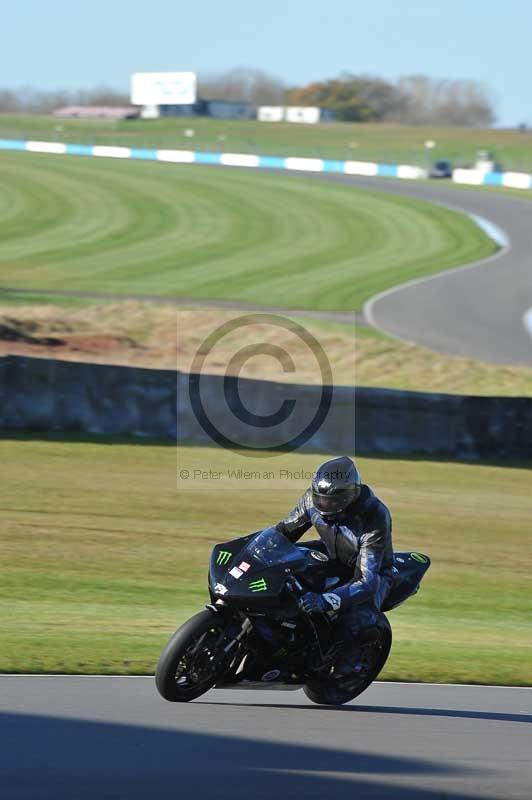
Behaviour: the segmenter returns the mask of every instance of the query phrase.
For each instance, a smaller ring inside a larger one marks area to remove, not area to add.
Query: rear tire
[[[303,688],[307,697],[316,704],[333,705],[341,705],[351,701],[365,691],[378,676],[385,664],[389,655],[392,643],[392,632],[389,622],[383,613],[378,623],[381,634],[380,641],[375,645],[378,649],[375,665],[368,676],[353,687],[345,689],[332,679],[328,683],[323,682],[309,683]]]
[[[209,661],[208,642],[214,641],[222,635],[227,623],[222,615],[207,609],[195,615],[177,630],[168,642],[161,655],[156,670],[155,681],[158,692],[166,700],[172,702],[188,702],[197,698],[213,687],[219,677],[215,670],[210,671],[208,662],[203,670],[195,666],[197,661]],[[187,672],[184,671],[189,661],[191,669]],[[193,649],[196,645],[198,652],[194,654]],[[182,668],[183,675],[178,674]]]

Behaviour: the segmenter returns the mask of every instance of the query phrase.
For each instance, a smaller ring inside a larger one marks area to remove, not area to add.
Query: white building
[[[283,121],[284,117],[284,107],[278,106],[260,106],[257,110],[257,118],[259,121],[270,122],[279,122]]]
[[[279,122],[283,121],[296,123],[309,124],[316,124],[320,122],[336,121],[337,115],[335,111],[318,107],[278,106],[260,106],[257,111],[257,118],[259,121],[272,122]]]

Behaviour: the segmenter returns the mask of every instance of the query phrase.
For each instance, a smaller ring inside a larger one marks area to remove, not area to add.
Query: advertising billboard
[[[161,72],[143,73],[139,72],[133,74],[131,80],[131,102],[135,105],[173,105],[192,104],[196,102],[196,93],[197,87],[196,74],[192,72]]]

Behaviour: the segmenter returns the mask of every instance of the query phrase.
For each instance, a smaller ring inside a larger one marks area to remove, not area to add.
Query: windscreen
[[[246,547],[245,553],[251,557],[254,561],[259,563],[266,567],[272,566],[281,562],[300,560],[302,557],[301,551],[274,527],[270,527],[257,534]]]

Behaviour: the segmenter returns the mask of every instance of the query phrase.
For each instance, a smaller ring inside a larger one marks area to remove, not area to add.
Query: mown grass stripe
[[[474,223],[461,214],[429,203],[303,178],[236,171],[217,172],[208,168],[110,159],[67,159],[55,155],[4,153],[0,165],[0,192],[19,196],[17,215],[0,205],[0,282],[11,288],[44,290],[53,288],[241,300],[282,306],[327,310],[360,310],[365,300],[390,286],[484,257],[493,251],[494,245]]]

